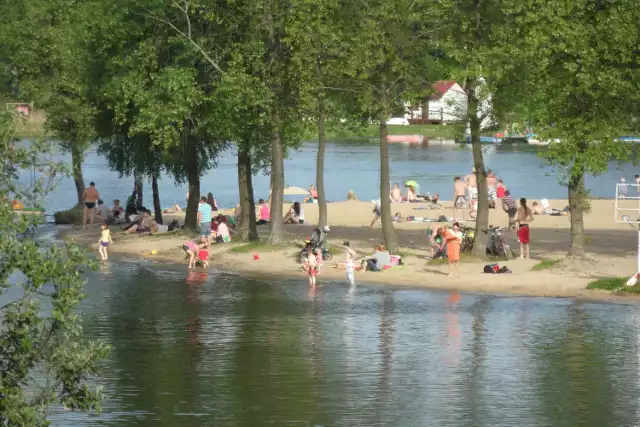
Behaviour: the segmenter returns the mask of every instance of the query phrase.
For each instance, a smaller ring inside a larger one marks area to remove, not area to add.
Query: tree
[[[102,397],[100,387],[92,391],[86,382],[97,374],[100,361],[106,357],[108,349],[102,342],[87,342],[83,340],[81,318],[75,311],[81,300],[85,281],[83,272],[92,266],[79,248],[69,244],[50,244],[35,238],[28,232],[40,222],[36,217],[20,216],[11,209],[10,197],[17,192],[31,192],[36,197],[44,197],[50,186],[41,184],[47,180],[39,180],[29,189],[18,189],[16,182],[22,165],[27,165],[37,158],[44,177],[50,178],[63,171],[61,165],[53,162],[51,153],[45,151],[49,145],[36,142],[27,149],[14,145],[13,118],[3,115],[0,119],[0,294],[2,301],[0,308],[0,414],[0,425],[48,426],[47,416],[52,406],[57,405],[79,410],[99,410]]]
[[[83,48],[82,41],[86,37],[85,14],[88,11],[71,0],[60,0],[48,1],[35,0],[13,2],[8,11],[8,21],[2,24],[4,36],[0,35],[0,42],[6,50],[6,61],[10,64],[9,69],[15,80],[16,91],[20,97],[34,100],[37,106],[47,112],[46,128],[60,141],[61,147],[72,154],[72,173],[77,193],[78,206],[83,203],[84,181],[82,171],[82,165],[84,154],[94,136],[92,125],[93,110],[87,96],[87,83],[89,79],[86,66],[90,52]],[[34,27],[38,28],[37,32],[33,31]]]
[[[352,42],[360,47],[358,57],[359,66],[352,75],[352,86],[360,92],[359,101],[363,110],[368,110],[371,118],[379,124],[380,151],[380,188],[382,229],[386,245],[391,252],[398,252],[398,240],[393,226],[390,202],[390,180],[387,120],[395,109],[404,109],[404,102],[415,98],[435,76],[432,72],[434,59],[428,52],[435,44],[433,27],[442,20],[439,8],[435,8],[433,3],[428,1],[405,1],[391,3],[380,0],[370,3],[364,8],[355,6],[351,16],[353,32]]]
[[[632,146],[614,140],[621,130],[629,127],[630,108],[636,101],[638,77],[639,10],[633,1],[599,2],[584,0],[567,4],[557,0],[547,0],[544,8],[533,2],[514,3],[507,12],[517,18],[519,37],[524,42],[519,45],[518,61],[529,61],[530,66],[527,78],[530,82],[522,92],[537,106],[537,122],[547,128],[543,133],[543,138],[558,138],[560,142],[551,144],[543,155],[550,163],[559,167],[561,182],[567,186],[571,219],[571,233],[570,256],[585,257],[583,216],[588,203],[584,180],[587,174],[596,175],[606,171],[612,162],[625,162],[633,158],[634,151]]]

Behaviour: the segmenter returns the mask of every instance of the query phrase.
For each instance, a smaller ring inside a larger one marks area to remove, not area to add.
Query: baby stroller
[[[325,229],[315,228],[311,237],[307,240],[305,248],[301,250],[300,257],[300,262],[303,263],[307,253],[307,249],[311,246],[313,253],[316,253],[317,248],[322,251],[322,256],[323,260],[332,260],[332,254],[326,247],[326,235],[330,232],[330,228],[328,225],[323,228]]]

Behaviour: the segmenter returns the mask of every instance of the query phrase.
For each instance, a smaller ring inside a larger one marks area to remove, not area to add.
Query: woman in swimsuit
[[[534,219],[532,210],[527,205],[527,201],[524,197],[519,200],[521,205],[517,212],[518,229],[517,234],[520,245],[520,259],[529,258],[530,256],[530,242],[529,223],[533,221]]]
[[[99,192],[96,190],[94,182],[90,182],[90,187],[85,189],[83,194],[84,204],[83,221],[82,230],[87,230],[87,221],[89,218],[92,229],[93,229],[96,212],[96,204],[100,197]]]

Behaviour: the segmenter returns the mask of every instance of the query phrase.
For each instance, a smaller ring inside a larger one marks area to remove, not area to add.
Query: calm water
[[[567,299],[541,299],[470,295],[361,285],[351,293],[343,283],[323,283],[314,295],[310,295],[303,279],[276,283],[255,282],[217,273],[187,275],[184,269],[164,270],[132,264],[113,263],[90,278],[84,309],[87,334],[114,345],[102,381],[109,397],[103,415],[57,414],[53,425],[68,426],[379,426],[383,427],[468,426],[634,426],[640,418],[639,307],[578,302]]]
[[[452,180],[455,175],[464,175],[470,172],[472,167],[472,154],[469,146],[447,146],[415,147],[396,144],[391,144],[390,151],[392,182],[400,182],[409,178],[420,182],[422,192],[439,192],[444,199],[453,199]],[[379,197],[379,147],[374,144],[358,144],[342,142],[329,144],[327,148],[325,183],[328,200],[344,200],[349,189],[353,189],[362,200],[369,200]],[[503,178],[516,197],[549,198],[567,198],[566,189],[560,186],[554,169],[541,167],[543,163],[533,146],[505,147],[486,146],[485,151],[486,165]],[[86,157],[84,165],[85,182],[95,181],[103,199],[110,205],[113,198],[125,199],[132,190],[132,178],[120,178],[117,173],[110,171],[106,160],[91,150]],[[227,207],[235,206],[238,198],[236,159],[234,150],[228,150],[220,159],[218,168],[209,172],[202,180],[202,192],[213,192],[220,204]],[[285,165],[285,184],[306,187],[315,180],[316,144],[307,144],[297,151],[291,151]],[[614,197],[615,183],[623,176],[630,180],[638,171],[629,165],[625,171],[617,171],[614,166],[604,175],[586,180],[595,197]],[[46,207],[53,211],[69,208],[76,203],[75,188],[72,180],[65,180],[46,202]],[[164,178],[159,183],[162,205],[167,206],[177,203],[185,205],[186,185],[176,186],[170,178]],[[256,197],[268,198],[269,177],[260,172],[255,178]],[[152,206],[150,185],[145,186],[145,205]],[[62,156],[66,161],[70,162],[70,156]]]

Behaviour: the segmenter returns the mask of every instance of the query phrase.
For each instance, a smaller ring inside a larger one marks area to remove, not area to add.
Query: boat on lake
[[[415,135],[387,135],[387,141],[390,143],[417,144],[422,144],[424,141],[424,135],[413,134]]]

